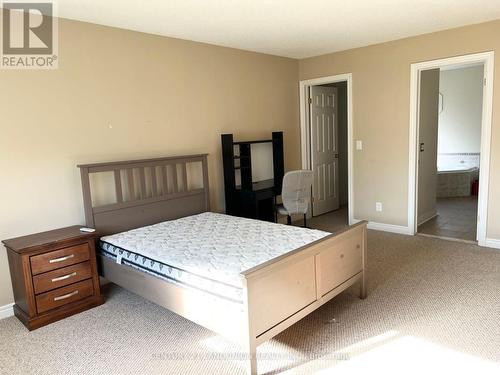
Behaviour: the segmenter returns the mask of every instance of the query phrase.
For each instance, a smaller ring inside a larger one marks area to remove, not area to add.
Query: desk
[[[236,186],[226,209],[229,214],[238,216],[274,222],[275,220],[275,202],[277,193],[276,193],[273,179],[269,179],[252,183],[252,189],[242,189],[241,186]]]

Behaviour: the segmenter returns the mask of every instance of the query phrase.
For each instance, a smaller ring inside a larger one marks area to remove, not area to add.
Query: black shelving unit
[[[284,161],[283,132],[272,132],[272,139],[266,140],[244,141],[235,142],[232,134],[221,134],[225,192],[226,208],[226,213],[232,215],[270,221],[274,221],[275,216],[274,213],[276,196],[281,194],[281,190],[284,173]],[[272,143],[273,155],[273,179],[255,182],[252,179],[252,164],[251,145],[258,143]],[[236,174],[239,170],[241,183],[240,185],[236,185]],[[234,153],[236,148],[237,154]]]

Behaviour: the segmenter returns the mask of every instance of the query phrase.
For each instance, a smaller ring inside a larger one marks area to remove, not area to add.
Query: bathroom
[[[430,177],[434,183],[421,186],[422,194],[427,194],[428,206],[419,213],[418,233],[422,234],[467,241],[476,241],[477,233],[477,218],[479,183],[482,115],[483,105],[483,89],[484,69],[483,65],[469,65],[441,69],[433,75],[439,79],[439,90],[437,108],[437,130],[421,122],[421,132],[428,138],[420,144],[421,157],[427,151],[426,157],[434,158],[436,170],[432,171],[433,166],[419,165],[421,175],[437,173],[437,176]],[[437,136],[437,141],[431,138]],[[428,79],[432,79],[430,74]]]

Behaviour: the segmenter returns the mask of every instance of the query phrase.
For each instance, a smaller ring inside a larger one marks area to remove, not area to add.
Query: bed
[[[361,299],[366,297],[365,276],[366,252],[366,222],[362,222],[333,234],[315,230],[259,221],[210,212],[207,154],[80,165],[86,222],[87,226],[96,228],[101,236],[98,244],[101,275],[112,282],[240,344],[248,354],[248,373],[257,374],[257,346],[275,336],[352,285],[359,283]],[[104,201],[99,195],[108,197]]]

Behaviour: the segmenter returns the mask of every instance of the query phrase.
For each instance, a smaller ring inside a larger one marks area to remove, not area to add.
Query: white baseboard
[[[10,317],[14,315],[14,313],[13,309],[14,303],[10,303],[10,304],[2,306],[0,306],[0,319],[4,319]]]
[[[369,222],[367,226],[368,228],[373,230],[389,232],[393,233],[409,235],[412,234],[409,228],[405,226],[403,226],[388,224],[373,222]]]
[[[500,249],[500,240],[498,239],[486,238],[484,242],[480,241],[479,244],[481,246],[498,249]]]
[[[373,222],[369,221],[367,225],[368,229],[387,232],[408,235],[414,235],[414,234],[409,227]],[[500,239],[485,238],[485,240],[478,243],[479,246],[487,247],[496,249],[500,249]],[[351,225],[359,222],[362,220],[353,219]]]
[[[392,233],[409,235],[413,235],[413,234],[409,228],[405,226],[401,226],[397,225],[381,223],[370,221],[369,221],[367,225],[367,228],[373,230],[388,232]],[[361,221],[361,220],[356,219],[352,219],[352,224],[354,224]]]

